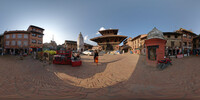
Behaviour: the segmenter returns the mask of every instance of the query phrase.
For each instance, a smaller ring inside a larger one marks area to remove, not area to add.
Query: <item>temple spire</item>
[[[77,44],[77,50],[78,52],[82,52],[84,49],[84,40],[81,32],[80,32],[78,37]]]

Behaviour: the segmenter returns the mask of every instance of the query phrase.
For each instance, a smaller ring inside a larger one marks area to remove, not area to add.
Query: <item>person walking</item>
[[[20,60],[23,60],[23,53],[20,49]]]
[[[46,51],[44,54],[44,58],[45,64],[48,60],[48,53]]]
[[[98,67],[98,55],[99,57],[97,50],[95,50],[94,55],[94,61],[97,65]]]
[[[196,50],[196,56],[200,55],[199,54],[199,50]]]
[[[191,50],[187,49],[187,55],[190,56],[190,51]]]
[[[36,59],[36,55],[37,55],[35,50],[33,53],[33,58]]]

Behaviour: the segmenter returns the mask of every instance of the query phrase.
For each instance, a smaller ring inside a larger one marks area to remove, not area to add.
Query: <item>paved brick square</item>
[[[0,56],[0,99],[11,99],[26,100],[33,99],[31,100],[39,99],[50,100],[48,99],[71,100],[80,100],[78,99],[87,100],[115,100],[150,99],[196,99],[196,100],[200,99],[200,67],[199,60],[200,62],[200,57],[196,56],[192,56],[179,59],[173,58],[173,65],[169,67],[162,71],[150,66],[147,66],[146,63],[145,56],[136,55],[132,54],[123,54],[119,55],[104,55],[99,57],[99,65],[97,66],[94,62],[92,56],[81,56],[83,62],[81,67],[73,67],[70,65],[57,65],[46,63],[40,62],[42,61],[32,59],[31,56],[24,57],[24,60],[19,60],[19,56]]]

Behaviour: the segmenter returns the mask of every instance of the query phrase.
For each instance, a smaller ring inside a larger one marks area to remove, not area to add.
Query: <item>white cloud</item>
[[[88,35],[84,36],[84,38],[85,41],[90,39],[88,39]]]
[[[118,32],[118,35],[122,34],[120,33],[122,32]]]
[[[90,40],[88,35],[87,35],[85,36],[84,37],[84,43],[87,43],[93,45],[98,45],[96,43]]]
[[[106,28],[102,27],[99,29],[100,31],[105,30],[105,29]]]
[[[102,27],[98,30],[100,31],[105,30],[105,29],[106,28]],[[99,35],[101,33],[97,32],[96,35]]]
[[[101,33],[97,32],[96,35],[100,34]]]

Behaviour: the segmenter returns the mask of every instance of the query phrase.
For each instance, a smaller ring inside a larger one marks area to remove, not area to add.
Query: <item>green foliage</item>
[[[50,54],[51,55],[55,55],[56,53],[56,51],[52,50],[45,50],[44,53],[46,52]]]

